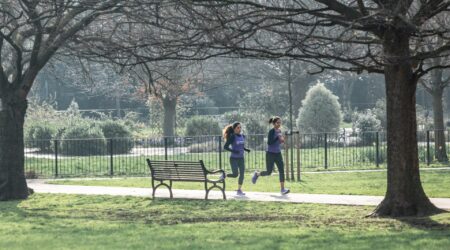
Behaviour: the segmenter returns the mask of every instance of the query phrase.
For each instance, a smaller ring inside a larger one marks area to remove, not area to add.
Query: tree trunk
[[[5,99],[0,99],[0,200],[3,201],[7,200],[26,199],[28,196],[28,190],[24,173],[24,152],[23,129],[25,113],[27,108],[27,103],[25,99],[17,102],[12,102]]]
[[[308,90],[311,82],[315,81],[315,77],[310,75],[306,75],[301,78],[296,80],[292,82],[292,92],[293,98],[292,102],[293,106],[293,113],[294,117],[298,117],[299,113],[299,110],[302,105],[301,103],[304,99],[306,97],[306,93]]]
[[[164,136],[168,136],[169,137],[174,136],[175,121],[177,98],[167,97],[163,99],[164,118],[163,127],[163,132]]]
[[[415,93],[417,85],[417,80],[412,71],[411,62],[407,59],[409,56],[409,39],[407,35],[398,30],[390,31],[385,32],[383,47],[385,59],[385,72],[387,111],[387,163],[388,167],[387,180],[387,189],[384,200],[380,203],[374,212],[375,215],[386,216],[421,216],[433,214],[441,211],[433,205],[426,195],[421,184],[419,169],[417,141],[416,135],[417,131],[416,112],[415,106],[416,102],[415,97]]]
[[[445,132],[443,112],[442,98],[443,96],[443,90],[437,90],[432,94],[433,100],[432,98],[433,108],[434,129],[435,145],[435,156],[438,161],[442,163],[447,163],[448,161],[445,140]]]

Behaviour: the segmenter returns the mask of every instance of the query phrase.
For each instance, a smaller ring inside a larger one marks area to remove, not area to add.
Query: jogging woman
[[[280,129],[281,125],[281,118],[277,116],[270,118],[269,123],[274,127],[269,131],[267,140],[268,146],[266,153],[266,171],[258,172],[256,170],[252,178],[252,183],[255,184],[259,176],[270,176],[276,163],[278,170],[279,174],[279,178],[281,189],[281,194],[287,194],[291,191],[285,188],[284,184],[285,180],[284,169],[284,164],[281,151],[281,144],[283,144],[285,140]]]
[[[227,126],[223,130],[223,137],[226,141],[225,146],[224,144],[224,149],[231,152],[230,157],[230,162],[232,173],[226,176],[234,178],[238,177],[238,184],[237,195],[246,195],[242,191],[242,186],[244,178],[245,168],[244,151],[250,152],[250,150],[245,147],[245,136],[241,132],[241,125],[238,121],[232,124]]]

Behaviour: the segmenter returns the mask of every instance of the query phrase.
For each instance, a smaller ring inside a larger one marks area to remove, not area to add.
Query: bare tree
[[[385,198],[373,214],[393,216],[422,215],[432,214],[440,211],[428,199],[421,185],[419,170],[417,141],[416,137],[417,129],[415,106],[415,94],[418,80],[434,69],[450,67],[448,58],[450,50],[450,29],[448,25],[436,27],[428,25],[436,18],[449,19],[450,2],[443,0],[420,1],[416,0],[388,0],[356,1],[344,0],[238,1],[217,0],[213,1],[196,0],[192,1],[179,1],[178,19],[160,17],[160,26],[178,34],[185,34],[185,38],[175,41],[184,44],[186,53],[191,52],[200,47],[209,49],[210,55],[234,53],[247,57],[279,58],[284,57],[305,61],[315,65],[318,73],[328,69],[346,71],[377,73],[384,74],[386,83],[388,159],[388,183]],[[425,62],[436,57],[447,58],[438,65],[430,66]],[[436,43],[437,36],[444,40],[443,44]]]
[[[122,9],[127,2],[115,0],[95,1],[90,0],[68,1],[44,0],[2,0],[0,4],[0,200],[24,199],[29,195],[24,175],[24,158],[23,131],[24,119],[27,108],[27,97],[36,77],[40,71],[55,54],[69,41],[93,23],[105,15],[112,15]],[[100,23],[95,27],[101,27]]]
[[[176,108],[179,99],[182,95],[193,94],[200,94],[199,87],[202,82],[202,77],[201,64],[197,62],[179,61],[170,60],[170,61],[140,63],[138,67],[133,67],[130,71],[134,73],[134,76],[140,80],[146,88],[146,93],[160,101],[162,105],[164,113],[163,120],[163,132],[164,136],[175,136],[176,120]]]

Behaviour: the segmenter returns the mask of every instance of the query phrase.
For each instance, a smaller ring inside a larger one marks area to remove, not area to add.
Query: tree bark
[[[0,99],[0,201],[23,199],[28,198],[28,190],[24,172],[24,152],[23,129],[25,113],[27,108],[27,104],[26,100],[12,101],[5,98]]]
[[[426,89],[432,97],[433,113],[434,131],[434,135],[435,157],[439,162],[444,163],[448,163],[448,158],[446,150],[445,137],[444,113],[443,110],[443,98],[445,87],[444,83],[442,81],[442,76],[443,70],[437,69],[432,72],[430,81],[429,85]]]
[[[439,162],[444,163],[448,163],[448,158],[446,149],[445,138],[445,132],[443,112],[443,106],[442,102],[443,94],[443,90],[439,91],[435,91],[432,96],[433,110],[434,129],[435,149],[435,157]]]
[[[409,40],[408,35],[397,30],[385,32],[383,47],[385,58],[385,72],[387,111],[387,163],[388,167],[387,180],[387,189],[384,200],[380,203],[374,212],[375,215],[396,217],[401,216],[421,216],[428,215],[440,212],[440,210],[432,204],[426,195],[421,184],[420,178],[416,132],[417,133],[415,90],[417,86],[417,79],[413,73],[409,57]]]
[[[175,98],[170,97],[166,97],[162,99],[163,103],[164,114],[163,129],[163,135],[169,137],[174,136],[175,121],[176,109],[177,99]]]

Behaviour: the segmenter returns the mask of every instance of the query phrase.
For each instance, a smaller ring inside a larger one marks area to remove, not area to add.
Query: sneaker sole
[[[290,193],[290,190],[289,190],[286,192],[282,193],[282,195],[285,195]]]

